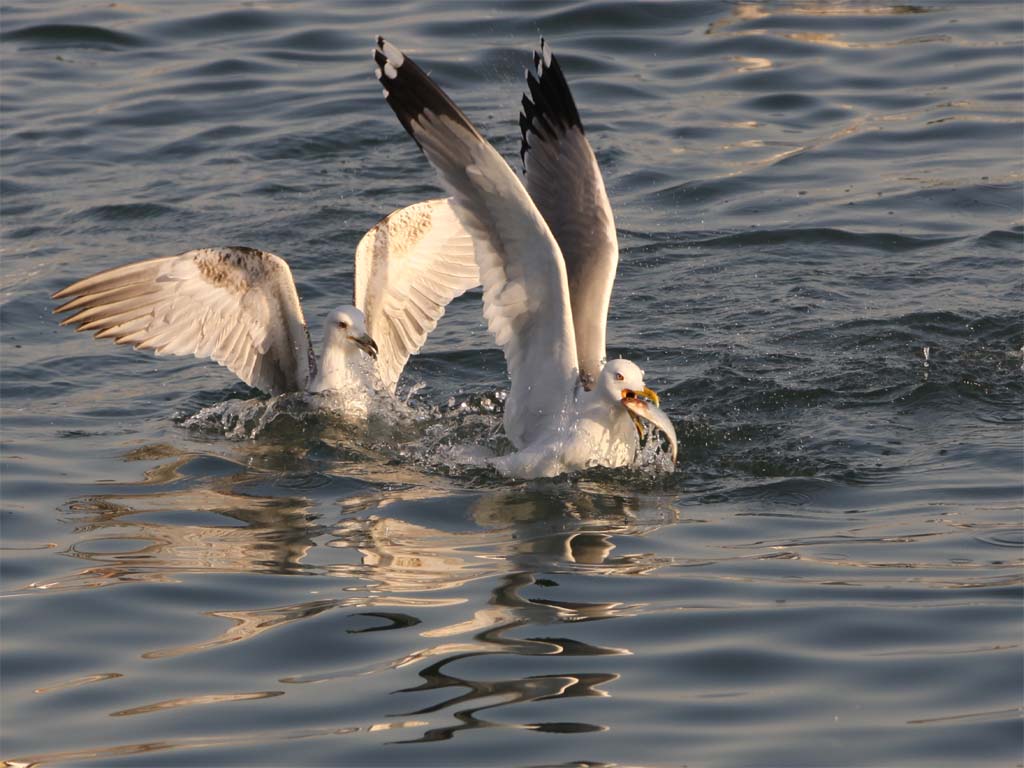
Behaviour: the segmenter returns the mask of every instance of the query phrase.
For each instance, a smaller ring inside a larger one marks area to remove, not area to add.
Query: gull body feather
[[[596,465],[620,466],[634,459],[639,441],[626,400],[650,392],[643,384],[643,371],[624,360],[604,365],[605,323],[617,258],[617,244],[603,183],[563,77],[561,103],[553,106],[543,85],[545,73],[562,74],[550,52],[542,45],[538,66],[540,78],[531,87],[533,101],[524,100],[524,141],[531,133],[538,137],[536,155],[529,145],[523,149],[528,168],[564,174],[575,168],[583,170],[582,192],[571,187],[575,180],[567,177],[563,185],[539,180],[530,191],[451,99],[407,56],[380,37],[373,55],[387,102],[451,192],[454,211],[472,236],[483,292],[484,318],[505,355],[511,383],[505,406],[504,431],[518,451],[492,461],[499,470],[518,477],[548,476]],[[655,404],[643,412],[667,427],[674,452],[675,436],[671,424]],[[593,232],[579,248],[574,238],[585,232]],[[555,230],[561,232],[570,255],[563,251]],[[576,290],[582,323],[576,326]],[[571,197],[567,203],[554,200],[560,195]],[[577,278],[570,283],[570,266]],[[593,245],[596,255],[584,252]],[[567,161],[555,157],[564,151]]]

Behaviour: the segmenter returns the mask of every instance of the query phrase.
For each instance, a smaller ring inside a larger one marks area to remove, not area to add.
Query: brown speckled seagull
[[[238,246],[207,248],[125,265],[84,278],[53,294],[54,299],[67,299],[54,313],[74,312],[61,323],[140,349],[151,349],[158,355],[189,355],[211,359],[235,373],[246,384],[272,394],[294,391],[344,391],[347,401],[382,389],[393,393],[408,357],[419,350],[452,299],[480,283],[470,237],[461,226],[447,199],[418,203],[390,214],[366,234],[356,249],[354,306],[340,306],[327,315],[321,360],[314,355],[291,269],[283,259],[269,252]]]

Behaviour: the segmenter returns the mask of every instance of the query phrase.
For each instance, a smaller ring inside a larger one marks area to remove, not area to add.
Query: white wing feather
[[[53,299],[70,299],[53,312],[75,312],[60,324],[77,326],[77,331],[95,331],[96,338],[112,338],[119,344],[131,344],[138,349],[152,349],[158,355],[188,355],[215,360],[251,386],[276,394],[305,388],[314,372],[315,364],[296,288],[288,264],[274,254],[244,247],[223,247],[197,250],[122,266],[83,279],[55,293]]]
[[[523,140],[521,152],[524,164],[526,187],[558,242],[565,260],[581,378],[588,389],[600,371],[606,358],[606,329],[609,304],[618,262],[618,244],[612,211],[595,155],[585,135],[575,103],[557,60],[542,38],[540,51],[534,53],[535,74],[527,72],[528,96],[524,94],[520,119]]]
[[[387,101],[450,189],[459,218],[473,237],[483,290],[484,316],[493,335],[505,354],[511,385],[505,408],[505,432],[514,445],[521,449],[558,425],[570,405],[578,376],[576,351],[565,266],[555,238],[515,173],[436,84],[413,61],[379,37],[375,58]]]
[[[400,375],[409,357],[420,349],[443,315],[449,302],[466,291],[480,284],[472,237],[461,224],[449,199],[437,199],[414,204],[390,214],[367,232],[356,249],[354,304],[364,313],[367,330],[378,346],[377,370],[383,384],[393,393]]]

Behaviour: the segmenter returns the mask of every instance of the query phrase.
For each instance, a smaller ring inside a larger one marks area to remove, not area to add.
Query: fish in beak
[[[672,461],[675,462],[677,458],[678,446],[676,432],[669,418],[659,407],[660,401],[658,395],[652,390],[647,387],[640,391],[626,389],[622,390],[621,402],[631,416],[640,436],[643,436],[643,421],[649,422],[666,436],[670,444]]]
[[[368,355],[372,358],[376,359],[378,354],[378,347],[374,340],[367,334],[363,334],[359,336],[349,336],[348,338],[355,343]]]

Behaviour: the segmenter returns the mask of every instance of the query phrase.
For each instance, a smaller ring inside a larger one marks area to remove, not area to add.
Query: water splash
[[[376,392],[369,401],[346,398],[343,392],[306,393],[285,393],[269,398],[233,399],[207,406],[193,415],[177,414],[177,421],[186,429],[217,435],[233,440],[254,440],[261,437],[282,437],[315,433],[328,426],[369,436],[388,435],[406,424],[423,418],[422,408],[408,400],[401,400],[386,393]]]

